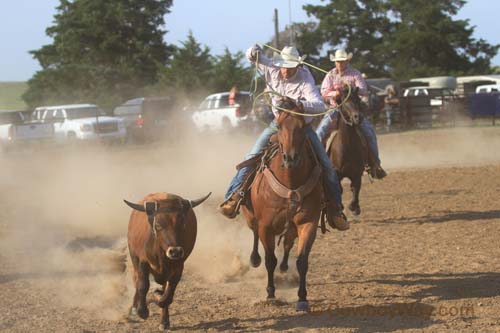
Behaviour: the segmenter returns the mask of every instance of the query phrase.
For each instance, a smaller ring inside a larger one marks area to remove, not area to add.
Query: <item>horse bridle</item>
[[[339,113],[343,120],[347,125],[352,127],[355,124],[350,116],[350,120],[347,120],[346,116],[344,115],[343,111],[344,107],[348,104],[344,104],[339,107],[338,108]],[[344,101],[347,102],[348,102],[348,100]],[[352,103],[355,103],[353,100]]]
[[[278,138],[278,142],[279,152],[281,154],[283,154],[283,150],[282,143],[281,143]],[[305,123],[303,128],[300,129],[305,131],[306,127],[306,126],[310,126],[310,124]],[[303,145],[304,145],[307,140],[306,138],[302,143],[300,147],[301,149]],[[280,127],[277,123],[277,132],[279,132],[281,125]],[[286,116],[290,116],[292,114],[288,113],[287,114]],[[307,137],[306,135],[305,137]]]

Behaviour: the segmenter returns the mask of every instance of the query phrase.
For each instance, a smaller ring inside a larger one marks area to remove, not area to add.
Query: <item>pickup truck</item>
[[[62,143],[78,141],[90,141],[103,140],[123,142],[126,136],[126,130],[123,121],[119,118],[107,116],[99,107],[93,104],[73,104],[69,105],[47,106],[37,107],[33,113],[32,118],[39,121],[52,124],[54,129],[56,143]]]
[[[53,125],[34,121],[28,121],[26,114],[20,111],[10,111],[6,112],[0,112],[0,143],[1,149],[6,150],[19,145],[52,141],[54,137],[54,129]]]
[[[214,131],[226,131],[241,126],[249,121],[252,121],[252,116],[250,113],[251,108],[250,93],[246,91],[240,91],[239,102],[231,105],[229,101],[229,92],[216,93],[208,96],[192,114],[192,120],[197,129],[201,131],[209,130]]]
[[[415,87],[411,87],[406,89],[403,94],[404,97],[425,96],[430,96],[430,106],[435,107],[439,107],[443,106],[443,99],[445,99],[449,96],[453,96],[453,92],[449,89],[444,89],[432,88],[424,86],[419,86]]]

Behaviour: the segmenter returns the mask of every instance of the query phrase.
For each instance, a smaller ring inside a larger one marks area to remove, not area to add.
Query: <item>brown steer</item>
[[[165,193],[155,193],[147,195],[138,205],[124,200],[127,205],[133,208],[130,218],[128,230],[128,244],[130,255],[134,270],[133,280],[136,289],[130,314],[145,319],[150,315],[146,302],[146,296],[149,289],[149,274],[151,273],[158,284],[162,285],[161,290],[157,290],[157,303],[162,309],[160,329],[168,329],[170,325],[168,307],[172,302],[176,287],[181,278],[185,261],[194,248],[197,231],[197,221],[193,209],[207,199],[211,193],[202,198],[193,201],[184,199],[176,195]]]

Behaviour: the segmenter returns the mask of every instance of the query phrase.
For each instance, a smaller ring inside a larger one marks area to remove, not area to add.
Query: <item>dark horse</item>
[[[303,117],[282,111],[276,121],[278,130],[277,135],[276,153],[262,169],[256,175],[250,190],[250,197],[243,209],[249,226],[253,230],[254,236],[253,250],[250,258],[252,266],[256,267],[260,265],[261,259],[257,249],[259,238],[265,250],[265,264],[268,275],[267,292],[267,299],[275,299],[274,273],[277,263],[275,254],[276,236],[284,235],[285,256],[280,266],[281,271],[286,271],[288,267],[288,254],[293,245],[294,240],[298,237],[298,258],[296,264],[300,280],[296,310],[309,310],[307,298],[306,283],[306,276],[308,269],[308,257],[315,239],[322,205],[321,167],[316,161],[312,148],[308,143],[306,132],[307,125]],[[285,99],[282,103],[282,108],[298,111],[297,107],[291,99]]]
[[[343,178],[348,178],[351,182],[352,200],[348,207],[353,214],[359,215],[361,211],[359,204],[359,195],[361,187],[361,181],[364,170],[365,161],[367,157],[367,153],[366,144],[363,143],[364,138],[360,130],[359,125],[362,120],[362,115],[360,111],[360,100],[357,87],[348,94],[347,90],[341,90],[337,98],[337,104],[342,106],[339,107],[338,130],[333,139],[327,148],[330,158],[338,176],[340,185],[342,190],[341,182]]]

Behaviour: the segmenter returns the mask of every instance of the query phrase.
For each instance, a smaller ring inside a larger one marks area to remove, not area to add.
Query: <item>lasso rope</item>
[[[335,107],[329,108],[325,111],[320,113],[316,113],[312,114],[299,112],[292,110],[283,108],[272,104],[272,102],[269,98],[272,94],[281,97],[287,97],[280,94],[273,89],[264,78],[266,84],[270,90],[265,91],[259,94],[254,98],[252,108],[256,116],[259,121],[267,126],[268,124],[263,120],[259,116],[255,111],[256,104],[260,98],[266,98],[265,104],[275,108],[282,111],[297,115],[314,117],[323,116],[334,111],[339,109],[349,99],[351,95],[351,86],[348,84],[346,84],[348,91],[347,95],[343,101]],[[255,62],[255,73],[254,77],[255,83],[253,91],[252,90],[251,95],[255,94],[257,90],[257,76],[260,76],[258,65],[259,65],[259,52],[257,52]],[[300,61],[300,64],[303,64],[327,74],[328,72],[318,67],[303,61]],[[262,45],[272,50],[281,54],[281,51],[267,44]]]

